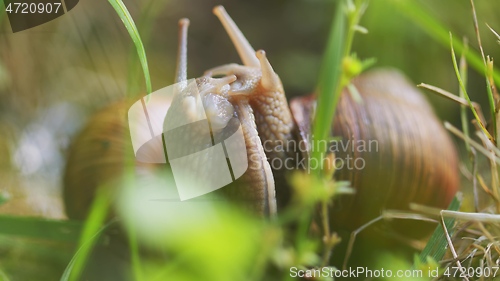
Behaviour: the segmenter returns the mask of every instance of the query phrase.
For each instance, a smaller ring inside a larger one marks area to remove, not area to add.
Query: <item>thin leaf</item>
[[[432,13],[425,9],[419,1],[397,0],[390,0],[398,10],[430,36],[444,47],[448,48],[449,44],[449,28],[446,27],[434,17],[433,18]],[[482,72],[484,69],[484,65],[480,56],[477,52],[470,50],[466,55],[467,60],[471,66],[477,71]],[[458,52],[463,52],[465,47],[460,40],[453,40],[452,43]],[[493,76],[496,85],[500,85],[500,72],[494,71]]]
[[[144,280],[144,274],[143,272],[139,254],[139,248],[136,231],[133,227],[129,227],[127,232],[128,234],[128,239],[130,247],[131,253],[132,266],[134,275],[136,281],[140,281]]]
[[[108,0],[119,16],[127,29],[135,45],[142,67],[144,74],[146,85],[147,94],[151,94],[152,90],[151,82],[149,73],[147,59],[144,47],[140,36],[132,18],[126,7],[121,0]],[[132,232],[129,231],[133,263],[134,273],[136,275],[136,279],[142,280],[142,275],[138,259],[137,248],[135,237]],[[129,79],[129,95],[135,94],[133,79]],[[130,159],[128,159],[126,155],[126,169],[129,170],[134,166],[130,163]],[[129,73],[129,78],[134,77],[134,72],[135,68],[133,64]],[[86,258],[85,253],[83,253],[81,259],[76,260],[77,262]],[[152,12],[157,11],[162,9],[149,9],[146,11]],[[145,23],[150,27],[151,27],[150,21]],[[80,269],[76,268],[77,275]],[[154,18],[153,16],[144,18]],[[151,28],[147,28],[148,32]]]
[[[438,225],[432,235],[425,247],[420,254],[418,260],[424,264],[427,260],[429,256],[436,261],[439,261],[443,258],[447,248],[447,240],[443,229],[441,225]],[[445,226],[451,236],[454,230],[453,225],[454,227],[455,219],[453,218],[445,218]],[[449,205],[448,210],[454,211],[458,210],[461,204],[461,200],[456,196]]]
[[[82,228],[82,222],[63,220],[54,220],[39,218],[1,215],[0,218],[0,226],[5,226],[0,228],[0,234],[39,239],[44,239],[65,242],[78,242],[79,234]]]
[[[100,187],[94,200],[88,217],[85,222],[83,230],[80,237],[79,248],[73,259],[72,259],[65,272],[61,280],[68,281],[78,280],[83,270],[87,260],[96,242],[96,237],[99,237],[103,230],[113,223],[113,221],[104,226],[102,226],[106,218],[108,212],[110,199],[111,195],[108,188],[104,187]]]
[[[487,26],[490,30],[497,38],[498,39],[497,42],[498,43],[500,44],[500,35],[491,27],[487,24],[486,24]]]
[[[447,210],[444,210],[440,213],[444,216],[442,217],[471,221],[473,221],[491,223],[497,224],[500,223],[500,215],[496,214],[485,213],[467,212],[463,212]]]
[[[492,141],[494,140],[493,138],[487,130],[477,112],[467,93],[464,83],[461,77],[456,58],[455,53],[453,46],[453,38],[451,32],[450,34],[450,41],[451,55],[455,71],[460,87],[460,88],[463,92],[464,96],[466,99],[472,112],[478,123],[478,124],[485,135]]]
[[[113,224],[116,222],[111,220],[111,222],[102,227],[95,233],[91,236],[89,240],[85,241],[80,247],[72,258],[67,266],[64,271],[60,281],[78,280],[78,277],[76,277],[75,265],[78,268],[79,261],[83,259],[84,260],[87,258],[88,252],[97,241],[101,234]]]
[[[445,122],[445,128],[451,132],[458,137],[465,141],[470,143],[470,145],[487,157],[492,160],[500,164],[500,158],[497,156],[492,155],[490,151],[485,148],[480,144],[470,138],[470,137],[466,136],[454,126],[447,122]],[[495,152],[495,150],[492,151]]]
[[[474,4],[474,0],[470,0],[472,10],[474,26],[476,35],[482,58],[484,67],[483,66],[483,71],[485,75],[487,87],[487,93],[491,116],[494,117],[496,112],[495,108],[495,104],[494,97],[492,92],[490,83],[488,77],[488,68],[486,58],[481,41],[480,35],[475,6]],[[497,139],[497,131],[496,118],[492,118],[493,130],[494,131],[493,136],[493,140],[496,141]]]
[[[0,4],[0,29],[3,25],[3,23],[5,16],[6,14],[7,16],[7,13],[5,9],[6,9],[5,5],[6,1],[1,1]]]
[[[427,89],[435,93],[439,94],[439,95],[457,103],[467,108],[469,105],[466,99],[462,97],[457,96],[447,91],[435,86],[424,83],[422,83],[417,85],[417,87]],[[477,109],[479,105],[474,102],[472,102],[474,107]]]
[[[142,41],[135,24],[131,16],[123,2],[120,0],[108,0],[113,7],[120,18],[124,24],[130,36],[133,41],[137,51],[142,67],[145,79],[146,87],[147,94],[150,94],[152,91],[150,76],[149,72],[147,59],[144,47]]]
[[[162,11],[164,11],[164,8],[168,1],[149,1],[142,10],[138,19],[137,26],[141,31],[141,35],[142,41],[146,46],[148,41],[149,42],[152,32],[154,26],[154,22]],[[127,96],[132,97],[140,92],[140,72],[141,70],[140,61],[137,61],[136,56],[135,46],[130,49],[128,57],[127,89]]]
[[[331,130],[331,126],[335,111],[341,92],[342,59],[344,54],[345,42],[346,21],[344,11],[344,1],[338,1],[334,18],[326,50],[323,61],[318,84],[318,98],[316,116],[315,114],[313,129],[313,141],[320,141],[327,140]],[[316,150],[311,151],[312,157],[318,163],[322,163],[323,155],[324,151]]]
[[[342,78],[342,60],[344,56],[344,51],[346,44],[346,16],[345,14],[347,5],[352,4],[352,1],[337,1],[337,2],[327,45],[323,59],[317,89],[318,96],[317,103],[317,108],[313,122],[312,135],[312,143],[320,143],[328,140],[330,133],[336,106],[340,96],[342,88],[341,82]],[[299,215],[296,239],[296,248],[299,256],[308,251],[307,239],[311,220],[312,208],[308,208],[307,211],[303,212]],[[309,166],[318,177],[321,178],[325,151],[318,149],[313,149],[309,161]],[[323,225],[323,229],[329,232],[329,226]],[[321,216],[329,216],[326,213]],[[315,164],[310,163],[315,160]],[[321,203],[326,205],[326,202]],[[330,236],[330,233],[325,234]]]
[[[467,88],[468,77],[467,66],[466,55],[468,52],[468,44],[466,39],[464,38],[463,42],[464,46],[460,59],[460,65],[459,67],[460,71],[460,75],[464,82],[464,87]],[[469,123],[467,115],[467,109],[466,105],[461,105],[460,110],[460,114],[462,126],[463,131],[466,136],[470,136],[469,131]],[[460,86],[459,95],[463,100],[465,97],[465,93]],[[471,149],[469,143],[466,142],[466,149],[471,156]]]

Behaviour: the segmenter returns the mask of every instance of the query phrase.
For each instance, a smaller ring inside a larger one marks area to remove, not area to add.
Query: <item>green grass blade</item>
[[[70,261],[68,265],[64,271],[60,281],[78,280],[78,275],[80,274],[79,269],[82,260],[86,260],[89,251],[97,241],[100,236],[108,227],[112,225],[116,221],[112,221],[101,228],[91,236],[88,240],[83,243],[75,254]]]
[[[317,104],[317,109],[313,125],[313,142],[325,141],[328,140],[335,111],[336,106],[340,97],[341,89],[342,62],[345,46],[346,19],[344,11],[344,1],[338,1],[336,11],[332,25],[326,50],[322,64],[317,90],[318,95]],[[311,158],[315,160],[318,168],[321,166],[324,152],[318,149],[311,151]]]
[[[472,12],[475,31],[478,44],[480,50],[484,68],[483,67],[483,72],[485,76],[487,88],[487,93],[490,111],[492,117],[493,131],[493,137],[496,142],[497,137],[497,130],[495,114],[495,103],[489,80],[488,73],[488,68],[486,59],[481,41],[480,35],[475,6],[474,4],[474,0],[470,0]]]
[[[430,257],[437,261],[441,261],[446,251],[448,244],[444,231],[441,225],[438,225],[432,235],[425,247],[418,257],[419,261],[423,263],[427,262],[427,258]],[[444,220],[446,228],[451,236],[454,231],[453,227],[455,222],[455,218],[445,218]],[[448,208],[450,210],[457,211],[461,205],[461,201],[456,197],[452,201]]]
[[[147,59],[144,47],[142,41],[135,24],[131,16],[123,2],[120,0],[108,0],[113,7],[120,18],[124,24],[130,36],[133,41],[137,51],[142,67],[145,79],[147,95],[152,92],[151,80],[149,72]]]
[[[463,79],[464,87],[467,88],[468,78],[467,64],[466,57],[465,57],[468,51],[468,45],[465,39],[464,40],[464,48],[461,55],[459,69],[460,67],[460,75]],[[467,136],[470,136],[469,131],[469,123],[467,115],[467,108],[465,105],[461,105],[460,108],[460,116],[462,125],[462,129],[463,133]],[[463,88],[459,87],[459,96],[464,99],[465,99],[465,94],[462,89]],[[465,141],[466,149],[470,155],[471,149],[469,143]]]
[[[111,195],[108,188],[104,187],[100,187],[92,205],[89,216],[85,222],[84,226],[79,242],[79,249],[65,271],[65,274],[61,280],[68,281],[79,280],[79,277],[83,270],[93,247],[97,241],[96,237],[98,237],[112,222],[102,227],[107,215],[110,203],[110,199]]]
[[[431,13],[421,6],[418,1],[398,0],[391,0],[391,3],[409,19],[422,29],[425,32],[444,47],[448,47],[450,43],[449,40],[449,29],[436,19]],[[480,55],[472,50],[469,50],[466,55],[467,61],[469,62],[470,66],[480,73],[484,73],[484,64]],[[453,39],[452,44],[458,52],[463,52],[464,48],[465,48],[461,41]],[[500,72],[494,71],[493,76],[496,85],[500,85]]]
[[[6,8],[4,4],[5,2],[6,1],[1,1],[0,6],[0,28],[2,27],[4,18],[7,13],[5,9]]]
[[[493,131],[493,139],[497,142],[497,146],[498,146],[497,133],[498,135],[497,128],[497,124],[496,113],[494,97],[491,88],[492,90],[491,85],[489,80],[486,76],[486,80],[487,94],[489,103],[490,113],[492,117],[491,119],[492,123]]]
[[[316,113],[313,121],[312,138],[312,143],[323,143],[329,138],[331,125],[333,121],[336,105],[340,96],[341,91],[342,61],[344,55],[346,26],[345,3],[347,1],[342,0],[337,2],[328,41],[323,59],[318,83],[316,92],[318,96]],[[311,221],[312,207],[299,215],[296,239],[296,248],[299,255],[303,252],[307,250],[307,245],[310,223]],[[321,175],[323,160],[326,147],[312,149],[309,161],[309,167],[317,176]]]
[[[139,253],[139,248],[137,235],[136,231],[133,227],[129,227],[127,232],[128,234],[128,239],[130,247],[131,253],[131,257],[133,273],[136,281],[140,281],[145,280],[144,278],[144,274],[142,269],[141,260]]]
[[[484,134],[491,140],[493,140],[492,136],[489,133],[483,123],[472,103],[466,90],[465,85],[461,77],[459,68],[457,62],[455,52],[453,46],[453,38],[450,32],[450,41],[451,55],[455,72],[460,86],[461,91],[462,91],[477,122]]]
[[[165,6],[168,2],[156,1],[150,1],[149,3],[145,3],[145,5],[140,14],[137,21],[137,26],[141,31],[141,36],[143,44],[147,46],[151,36],[154,25],[154,22],[157,18],[159,14],[163,11]],[[131,46],[128,57],[127,89],[127,96],[132,97],[139,94],[141,85],[140,81],[140,73],[141,69],[140,62],[136,60],[136,55],[135,46]],[[173,76],[172,79],[173,82]]]
[[[10,216],[2,215],[0,218],[0,234],[11,235],[30,238],[51,240],[65,242],[77,242],[82,228],[82,222],[70,221],[54,220],[39,218]]]

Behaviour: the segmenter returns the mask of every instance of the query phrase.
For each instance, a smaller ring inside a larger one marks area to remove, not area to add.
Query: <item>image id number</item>
[[[458,267],[448,267],[443,274],[444,276],[449,277],[456,277],[463,278],[467,277],[471,278],[476,277],[493,277],[497,276],[497,273],[499,269],[499,267],[476,267],[478,268],[470,267],[460,267],[456,266]]]
[[[61,7],[62,3],[9,3],[7,7],[6,8],[7,13],[13,13],[18,14],[16,13],[25,14],[42,14],[44,13],[49,14],[54,13],[58,13],[58,11]]]

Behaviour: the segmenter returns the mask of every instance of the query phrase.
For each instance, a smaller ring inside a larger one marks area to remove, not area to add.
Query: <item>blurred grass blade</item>
[[[9,281],[12,279],[9,279],[7,275],[3,272],[1,268],[0,269],[0,281]]]
[[[431,13],[421,6],[420,1],[396,0],[391,0],[391,3],[409,19],[426,32],[430,36],[438,42],[444,47],[448,48],[449,44],[449,28],[446,27],[434,17],[433,17]],[[472,50],[467,51],[466,57],[471,67],[480,73],[484,73],[484,65],[480,55]],[[458,52],[463,52],[464,46],[460,40],[454,40],[451,42]],[[500,72],[494,71],[493,76],[496,85],[500,85]]]
[[[496,142],[497,146],[500,145],[498,141],[497,122],[495,104],[494,96],[492,91],[492,87],[488,78],[489,77],[486,77],[486,81],[487,93],[489,103],[490,113],[492,117],[491,119],[493,131],[493,140]]]
[[[328,139],[335,111],[341,92],[342,59],[344,54],[345,44],[346,19],[344,11],[344,1],[337,1],[336,9],[332,25],[326,50],[323,59],[317,90],[318,95],[317,104],[317,110],[315,116],[313,128],[313,142],[323,141]],[[311,152],[311,157],[316,161],[318,168],[322,162],[322,155],[324,152],[317,149]]]
[[[488,66],[486,58],[481,41],[480,35],[475,6],[474,4],[474,0],[470,0],[472,12],[475,31],[478,44],[483,62],[484,67],[483,72],[485,76],[487,87],[487,92],[488,100],[490,108],[490,113],[492,117],[493,136],[493,140],[497,141],[497,128],[495,114],[496,110],[495,109],[495,102],[488,75]]]
[[[108,0],[113,7],[120,18],[124,24],[130,36],[133,41],[137,51],[142,67],[145,79],[146,87],[147,94],[150,94],[152,91],[151,81],[149,72],[147,59],[144,47],[138,31],[134,22],[130,14],[127,9],[122,0]]]
[[[7,13],[5,9],[5,1],[0,1],[0,29],[3,25],[3,23],[5,16]]]
[[[492,27],[487,24],[486,24],[487,26],[490,30],[497,38],[497,43],[499,43],[500,45],[500,36]]]
[[[54,220],[39,218],[10,216],[2,215],[0,218],[0,234],[4,235],[14,235],[18,237],[23,237],[39,239],[44,239],[65,242],[71,242],[75,243],[78,241],[80,232],[82,228],[82,223],[76,221],[58,220]]]
[[[328,140],[331,126],[337,103],[341,92],[342,62],[346,45],[346,1],[342,0],[336,2],[335,11],[325,52],[323,58],[316,92],[318,96],[317,101],[317,106],[313,123],[311,143],[322,143]],[[299,221],[296,238],[296,246],[298,254],[301,255],[303,251],[307,251],[307,246],[305,242],[309,234],[309,228],[311,221],[312,207],[299,215],[298,222]],[[315,175],[319,177],[321,176],[323,160],[326,146],[323,151],[322,148],[312,149],[309,161],[309,166]],[[324,225],[325,231],[328,226]]]
[[[466,136],[454,126],[447,122],[444,123],[446,129],[448,130],[456,136],[466,142],[469,142],[470,146],[474,147],[477,151],[481,153],[485,156],[492,161],[496,161],[499,165],[500,163],[499,153],[498,149],[493,146],[486,148],[486,147],[467,136]],[[483,142],[483,144],[486,140],[485,136],[479,132],[478,131],[477,135]],[[492,151],[497,154],[496,155],[492,155]]]
[[[132,227],[128,227],[127,234],[131,252],[132,267],[134,276],[136,281],[140,281],[145,280],[144,278],[144,274],[142,269],[141,260],[139,253],[139,245],[138,243],[136,230]]]
[[[78,269],[79,260],[86,259],[88,252],[97,241],[103,232],[110,226],[116,222],[111,220],[111,222],[102,227],[88,240],[83,243],[75,254],[72,258],[64,271],[62,276],[60,280],[61,281],[79,280],[75,273],[75,264]]]
[[[441,261],[446,251],[448,243],[443,229],[441,225],[438,225],[433,233],[426,246],[420,254],[418,260],[423,263],[427,262],[429,256],[436,261]],[[461,199],[459,199],[459,195],[456,195],[452,201],[447,210],[457,211],[461,204]],[[444,218],[445,226],[451,236],[454,231],[453,227],[456,219],[450,218]]]
[[[459,67],[460,71],[460,75],[463,79],[464,87],[467,88],[468,78],[466,55],[468,51],[468,44],[466,39],[464,38],[463,42],[464,48],[461,54]],[[464,105],[460,105],[460,115],[462,126],[463,134],[470,137],[469,130],[469,121],[467,115],[467,107]],[[463,99],[465,99],[465,94],[461,87],[459,87],[459,96]],[[471,150],[470,146],[468,142],[465,142],[466,148],[470,156]]]
[[[4,203],[8,202],[9,199],[1,194],[0,195],[0,205],[4,204]]]
[[[150,1],[149,3],[145,3],[145,7],[142,9],[137,21],[137,26],[141,31],[141,37],[143,44],[147,45],[150,39],[154,25],[154,22],[162,11],[164,11],[164,8],[168,1]],[[140,63],[136,58],[136,54],[135,46],[133,47],[131,46],[128,57],[127,89],[127,96],[132,97],[137,94],[141,92],[140,89],[141,85],[140,76],[141,67]]]
[[[79,280],[80,274],[82,273],[88,257],[96,242],[96,238],[108,227],[115,221],[113,221],[104,226],[102,226],[107,217],[110,201],[111,199],[110,188],[106,186],[99,187],[91,209],[87,219],[86,219],[79,243],[79,248],[77,252],[66,269],[65,274],[61,280],[68,281]]]
[[[494,140],[486,128],[483,122],[479,116],[473,104],[468,95],[466,90],[465,85],[461,77],[459,68],[457,62],[455,52],[453,46],[453,38],[451,32],[450,35],[450,41],[451,55],[454,68],[460,87],[460,88],[464,95],[475,118],[476,119],[479,126],[485,135],[492,141]]]

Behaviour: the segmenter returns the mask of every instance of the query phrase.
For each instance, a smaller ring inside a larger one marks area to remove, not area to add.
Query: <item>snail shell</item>
[[[345,88],[339,101],[332,130],[332,136],[338,136],[342,139],[329,147],[343,166],[336,174],[336,179],[350,181],[356,192],[355,196],[342,196],[335,203],[331,211],[332,223],[341,229],[354,229],[381,214],[382,209],[406,210],[411,202],[443,209],[450,203],[459,186],[458,167],[458,156],[453,143],[425,98],[400,72],[389,69],[378,69],[361,75],[352,81],[361,96],[362,102],[355,101],[352,95]],[[310,97],[292,99],[291,108],[304,136],[310,131],[310,117],[313,111],[315,99]]]
[[[132,147],[130,142],[127,139],[128,130],[127,119],[127,112],[128,108],[132,103],[124,101],[113,104],[102,109],[91,117],[85,127],[74,140],[71,145],[63,179],[63,195],[66,213],[70,218],[79,219],[85,219],[98,188],[115,188],[112,186],[117,185],[118,175],[124,174],[126,153],[131,151]],[[147,164],[137,162],[137,168],[140,169],[146,168]]]

